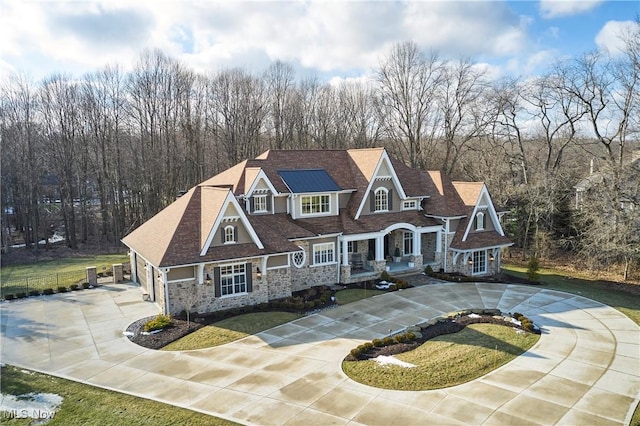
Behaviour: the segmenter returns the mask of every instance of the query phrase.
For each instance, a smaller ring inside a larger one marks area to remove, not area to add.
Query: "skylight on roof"
[[[278,173],[287,187],[293,193],[327,192],[334,191],[340,191],[341,189],[327,172],[323,169],[305,169],[303,170],[279,170]]]

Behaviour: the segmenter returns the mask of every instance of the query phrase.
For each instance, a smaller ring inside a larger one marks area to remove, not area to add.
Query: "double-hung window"
[[[404,244],[403,245],[404,251],[404,255],[409,255],[413,254],[413,233],[411,232],[404,232],[403,239]]]
[[[301,215],[321,214],[330,212],[330,199],[329,195],[311,195],[307,196],[301,196]]]
[[[236,264],[232,265],[220,266],[220,294],[223,296],[237,294],[247,292],[246,265],[244,264]]]
[[[237,241],[236,234],[236,227],[234,226],[229,225],[224,228],[223,241],[226,244],[234,243]]]
[[[259,213],[264,213],[268,211],[267,204],[267,195],[258,195],[254,196],[254,212]]]
[[[328,243],[315,244],[313,247],[313,253],[314,265],[330,264],[335,262],[335,243],[332,242]]]

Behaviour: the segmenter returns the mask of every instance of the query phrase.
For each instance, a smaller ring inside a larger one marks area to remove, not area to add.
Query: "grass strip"
[[[363,289],[356,288],[352,289],[348,289],[340,290],[335,293],[336,301],[338,305],[343,305],[377,295],[387,293],[387,291],[374,289]]]
[[[152,426],[163,425],[236,425],[237,423],[178,407],[103,389],[6,365],[1,368],[0,384],[3,394],[20,395],[28,393],[54,393],[64,398],[54,418],[46,424],[52,426],[61,425],[103,426],[118,425],[148,425]],[[14,425],[25,425],[36,424],[35,419],[26,418],[9,420],[4,417],[0,423]]]
[[[378,388],[413,391],[437,389],[453,386],[471,381],[488,373],[512,360],[533,346],[539,339],[540,335],[529,333],[518,333],[514,328],[495,324],[472,324],[457,333],[439,336],[426,342],[414,350],[394,356],[402,361],[415,365],[417,367],[409,368],[393,365],[382,366],[373,360],[361,361],[343,361],[343,370],[349,377],[358,382]]]
[[[222,320],[213,324],[205,326],[188,335],[169,344],[161,349],[168,351],[175,351],[201,349],[225,344],[266,330],[294,320],[300,318],[301,314],[286,312],[258,312],[240,315]]]

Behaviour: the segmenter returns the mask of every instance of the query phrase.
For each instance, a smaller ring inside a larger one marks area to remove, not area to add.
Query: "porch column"
[[[414,231],[413,234],[413,251],[412,256],[416,256],[421,254],[421,235],[418,231]]]
[[[137,284],[141,283],[140,282],[138,278],[137,263],[136,255],[134,251],[130,249],[129,254],[131,269],[131,281]]]
[[[341,248],[341,253],[342,259],[341,264],[344,265],[348,265],[349,261],[348,260],[348,242],[343,240],[341,237],[339,240],[339,244]]]
[[[439,254],[442,250],[442,229],[437,232],[436,233],[436,248],[435,252]]]
[[[375,240],[375,259],[376,261],[380,261],[384,260],[384,236],[377,236]]]

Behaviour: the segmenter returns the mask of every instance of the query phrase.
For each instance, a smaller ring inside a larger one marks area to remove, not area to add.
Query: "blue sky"
[[[299,1],[186,1],[123,0],[62,2],[55,0],[0,0],[0,77],[13,72],[23,72],[37,80],[54,73],[68,73],[76,77],[115,62],[130,70],[141,51],[146,48],[158,48],[197,71],[205,73],[224,68],[239,66],[257,73],[263,71],[272,61],[281,60],[292,64],[300,75],[316,75],[326,81],[367,76],[394,43],[413,39],[424,51],[435,49],[445,58],[469,57],[496,77],[507,75],[526,76],[542,72],[556,59],[598,49],[615,50],[618,34],[640,15],[640,1],[554,0],[526,1]]]

